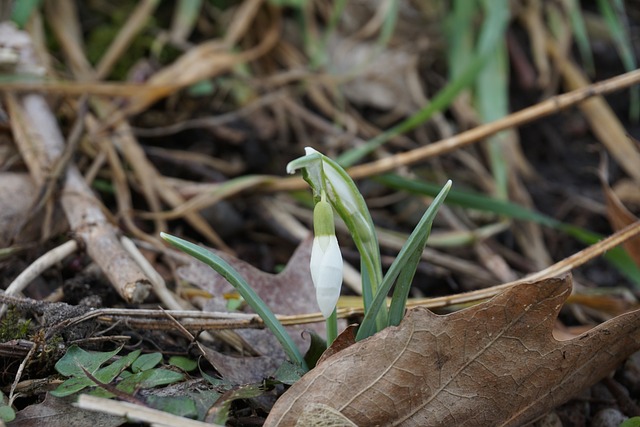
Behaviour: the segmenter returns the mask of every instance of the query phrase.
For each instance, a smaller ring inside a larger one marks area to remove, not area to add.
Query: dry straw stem
[[[2,83],[3,89],[9,91],[18,93],[27,92],[31,93],[36,92],[45,94],[49,94],[70,96],[93,95],[108,98],[121,98],[126,99],[130,98],[153,97],[155,92],[160,92],[165,93],[175,89],[168,85],[157,85],[129,83],[109,82],[78,82],[50,80],[52,81],[25,82],[17,81]]]
[[[182,205],[185,200],[174,190],[165,184],[159,173],[148,159],[133,134],[127,121],[118,121],[112,134],[107,136],[99,132],[95,125],[96,120],[89,119],[95,136],[106,140],[105,145],[111,144],[115,145],[125,158],[128,164],[132,166],[135,175],[138,179],[143,193],[152,211],[160,211],[160,197],[173,208]],[[81,38],[69,36],[69,34],[79,34],[77,12],[72,2],[64,0],[66,6],[60,12],[52,11],[48,16],[53,29],[69,61],[69,65],[78,79],[85,80],[94,80],[98,75],[89,67],[83,52]],[[215,246],[231,252],[230,249],[206,221],[196,212],[191,212],[185,215],[185,220],[204,236]],[[122,191],[124,186],[120,179],[118,199],[121,212],[132,231],[138,234],[129,209],[131,205],[130,195],[128,191]],[[101,99],[92,99],[92,105],[101,119],[107,120],[117,107],[113,104]],[[128,28],[142,25],[145,20],[136,14],[124,26]],[[109,157],[111,167],[117,169],[119,160],[111,152]],[[162,219],[156,218],[156,227],[158,232],[166,228]],[[129,38],[116,41],[121,44],[126,41],[131,42],[134,30],[128,29]]]
[[[70,164],[64,174],[64,181],[60,201],[71,229],[83,242],[90,257],[97,263],[121,296],[128,302],[141,302],[147,296],[150,282],[120,244],[116,235],[116,230],[107,220],[102,211],[102,207],[82,177],[74,164]],[[36,150],[44,154],[41,162],[27,164],[36,184],[41,186],[45,183],[43,171],[53,170],[55,164],[62,154],[64,144],[64,140],[51,111],[43,98],[38,95],[26,95],[20,99],[8,93],[5,98],[11,118],[11,124],[14,136],[21,153],[25,153],[30,150]]]
[[[116,235],[116,230],[107,220],[103,214],[101,204],[95,197],[74,164],[69,164],[65,173],[61,197],[61,204],[71,228],[85,245],[89,255],[100,267],[123,298],[130,302],[140,302],[147,296],[149,287],[149,280],[121,246]],[[65,144],[64,139],[53,114],[43,97],[35,94],[22,96],[6,93],[5,102],[11,117],[11,127],[18,147],[36,184],[40,186],[44,185],[50,171],[54,170],[56,164],[63,154]],[[17,31],[11,24],[3,24],[1,29],[6,44],[13,46],[21,53],[21,62],[18,66],[35,68],[39,66],[35,59],[31,42],[25,33]]]
[[[469,130],[454,136],[429,145],[363,165],[354,167],[349,170],[349,174],[355,179],[379,174],[390,171],[398,167],[414,164],[429,158],[441,155],[481,140],[500,131],[521,125],[555,113],[593,97],[616,91],[640,83],[640,70],[635,70],[616,77],[573,90],[564,94],[555,96],[547,100],[495,121]],[[637,167],[640,163],[636,163],[636,175],[640,173]]]
[[[611,108],[602,97],[598,96],[578,104],[590,125],[594,133],[620,165],[636,182],[640,184],[640,153]],[[576,65],[561,54],[556,42],[551,37],[547,36],[547,49],[558,65],[567,85],[570,89],[577,90],[590,87],[588,80]]]
[[[50,267],[60,262],[65,258],[73,253],[78,249],[78,243],[74,240],[69,240],[63,244],[47,252],[32,263],[14,279],[4,292],[7,295],[16,295],[20,293],[41,274]],[[0,306],[0,319],[6,311],[6,305]]]
[[[478,126],[472,129],[434,143],[405,152],[399,153],[379,160],[349,168],[348,173],[353,179],[360,179],[388,172],[401,167],[417,163],[432,157],[436,157],[477,142],[498,132],[525,124],[561,111],[596,96],[600,96],[626,88],[640,83],[640,69],[639,69],[556,96],[492,122]],[[265,191],[286,191],[306,188],[306,183],[299,177],[274,178],[262,186]],[[640,175],[640,169],[636,169],[632,176]]]
[[[175,329],[175,325],[167,319],[167,313],[179,321],[188,330],[200,330],[205,329],[214,330],[244,328],[260,328],[264,326],[259,316],[251,314],[206,312],[186,310],[169,310],[115,309],[97,309],[76,318],[69,319],[63,327],[69,327],[93,319],[101,323],[112,324],[126,320],[127,324],[134,328],[167,330]],[[433,298],[413,299],[408,302],[407,307],[421,306],[432,309],[477,302],[496,296],[508,288],[527,282],[532,282],[558,276],[567,273],[640,234],[640,220],[595,244],[543,270],[512,282],[465,293]],[[309,323],[323,322],[325,320],[319,312],[301,315],[277,315],[278,320],[285,326]],[[363,309],[351,307],[337,309],[339,319],[363,314]],[[29,300],[4,295],[0,295],[0,301],[13,304],[24,303]]]
[[[131,403],[118,401],[82,394],[74,405],[82,409],[102,413],[113,415],[120,416],[131,422],[138,422],[147,423],[156,426],[206,427],[223,427],[218,424],[206,423],[181,417],[158,410]]]

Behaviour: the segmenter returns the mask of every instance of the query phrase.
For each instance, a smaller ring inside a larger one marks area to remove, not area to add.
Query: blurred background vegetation
[[[613,197],[632,211],[640,206],[637,190],[639,165],[624,153],[637,153],[639,103],[637,86],[616,91],[594,110],[573,107],[533,117],[531,123],[509,126],[455,146],[436,145],[466,131],[499,120],[558,94],[633,70],[637,67],[640,8],[634,1],[525,0],[359,1],[296,0],[62,1],[5,1],[12,20],[31,34],[47,73],[36,82],[27,74],[4,75],[3,86],[19,88],[29,84],[49,94],[62,123],[72,123],[77,115],[79,94],[92,95],[92,105],[99,127],[79,144],[75,159],[125,232],[156,244],[158,231],[166,230],[227,250],[267,271],[278,271],[311,225],[310,195],[300,180],[284,178],[284,166],[310,145],[352,168],[379,228],[384,255],[393,256],[443,182],[451,178],[455,185],[438,219],[416,279],[415,296],[447,294],[508,282],[553,264],[616,230],[609,201]],[[579,286],[639,289],[640,272],[632,250],[617,249],[576,271]],[[340,237],[347,261],[357,266],[357,256],[343,230]],[[107,161],[101,138],[116,146],[116,157]],[[357,294],[357,278],[346,281]],[[115,182],[120,170],[125,181]]]

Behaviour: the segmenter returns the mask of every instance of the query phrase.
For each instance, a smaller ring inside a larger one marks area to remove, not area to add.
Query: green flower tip
[[[298,170],[309,166],[313,163],[320,159],[321,153],[311,147],[305,147],[305,156],[296,159],[288,163],[286,167],[287,174],[294,174]]]
[[[320,200],[315,206],[313,215],[314,233],[317,236],[326,236],[335,235],[335,230],[333,210],[330,204],[324,200]]]

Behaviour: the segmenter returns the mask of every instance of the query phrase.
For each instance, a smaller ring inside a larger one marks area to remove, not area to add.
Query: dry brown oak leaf
[[[424,308],[411,309],[398,327],[390,327],[329,357],[295,383],[276,403],[264,426],[292,426],[306,410],[324,404],[334,408],[358,426],[443,426],[519,426],[545,413],[606,376],[621,362],[640,348],[640,309],[610,320],[571,340],[557,341],[552,335],[553,326],[561,306],[571,292],[571,276],[513,286],[487,302],[447,315],[437,315]]]

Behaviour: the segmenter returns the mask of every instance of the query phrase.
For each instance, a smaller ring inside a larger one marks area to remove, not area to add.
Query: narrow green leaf
[[[566,224],[553,218],[511,202],[498,200],[481,194],[468,191],[452,190],[447,197],[447,203],[461,206],[467,208],[491,212],[516,219],[535,222],[564,232],[585,244],[590,245],[595,243],[603,238],[603,236],[570,224]],[[389,187],[422,195],[435,196],[438,192],[439,188],[437,184],[419,180],[408,179],[394,174],[387,174],[374,179]],[[603,257],[613,265],[633,283],[640,288],[640,269],[633,261],[625,250],[618,247],[607,252]]]
[[[485,123],[497,120],[509,114],[508,99],[508,64],[506,43],[504,39],[495,44],[490,53],[490,57],[483,69],[479,72],[474,86],[475,104],[480,116]],[[509,131],[503,131],[491,136],[487,139],[490,164],[496,186],[496,198],[501,199],[508,199],[508,163],[505,157],[504,143]],[[488,18],[484,21],[478,51],[483,53],[488,47],[481,44],[489,42],[489,36],[481,37],[486,33],[492,31],[495,26],[505,27],[509,19],[508,6],[506,0],[484,0],[482,3]]]
[[[447,16],[446,29],[446,33],[449,49],[447,49],[448,61],[449,79],[453,80],[462,74],[473,57],[474,49],[474,43],[477,38],[475,32],[474,17],[479,13],[478,2],[473,0],[453,0],[452,7]]]
[[[569,16],[576,43],[584,67],[591,76],[593,76],[595,72],[593,57],[591,49],[591,45],[587,31],[579,1],[577,0],[569,0]]]
[[[488,211],[516,219],[534,221],[541,224],[556,228],[563,223],[550,217],[528,209],[517,204],[505,201],[498,200],[481,194],[462,190],[452,190],[447,197],[447,204],[454,204],[467,208]],[[395,174],[386,174],[374,179],[389,187],[417,194],[429,195],[433,197],[439,192],[440,188],[437,184],[427,182],[422,180],[405,178]]]
[[[344,167],[351,166],[370,153],[396,136],[412,130],[421,125],[431,118],[434,113],[442,111],[449,106],[461,91],[473,83],[477,75],[491,57],[494,49],[503,40],[506,22],[501,16],[496,15],[480,36],[481,38],[480,44],[482,48],[458,77],[447,84],[431,101],[415,114],[356,148],[346,151],[337,158],[338,163]]]
[[[599,9],[612,36],[621,59],[624,66],[627,71],[631,71],[637,68],[637,63],[633,51],[633,47],[626,24],[623,20],[626,15],[623,1],[619,0],[598,0]],[[640,89],[636,84],[630,88],[631,99],[629,115],[632,121],[637,122],[640,117]]]
[[[282,325],[264,302],[241,276],[225,261],[217,255],[205,249],[187,241],[165,233],[160,233],[163,239],[184,252],[203,262],[208,265],[227,280],[240,294],[249,305],[260,317],[269,329],[279,341],[290,360],[299,364],[306,372],[308,369],[306,363],[295,344]]]
[[[435,198],[425,213],[385,275],[379,290],[374,299],[359,328],[356,336],[356,340],[360,340],[368,337],[376,333],[375,317],[379,309],[385,304],[387,295],[403,269],[416,252],[422,252],[432,223],[439,208],[449,192],[451,187],[451,181],[448,181],[442,188],[440,192]],[[408,287],[405,282],[406,289],[403,288],[397,295],[394,292],[394,298],[399,298],[394,309],[398,312],[401,310],[399,304],[403,298],[402,294],[408,292]],[[414,269],[415,272],[416,263]]]
[[[409,256],[398,277],[395,287],[389,310],[389,326],[397,326],[405,315],[406,304],[411,286],[425,246],[431,229],[431,224],[430,224],[425,236],[419,243],[414,253]]]

